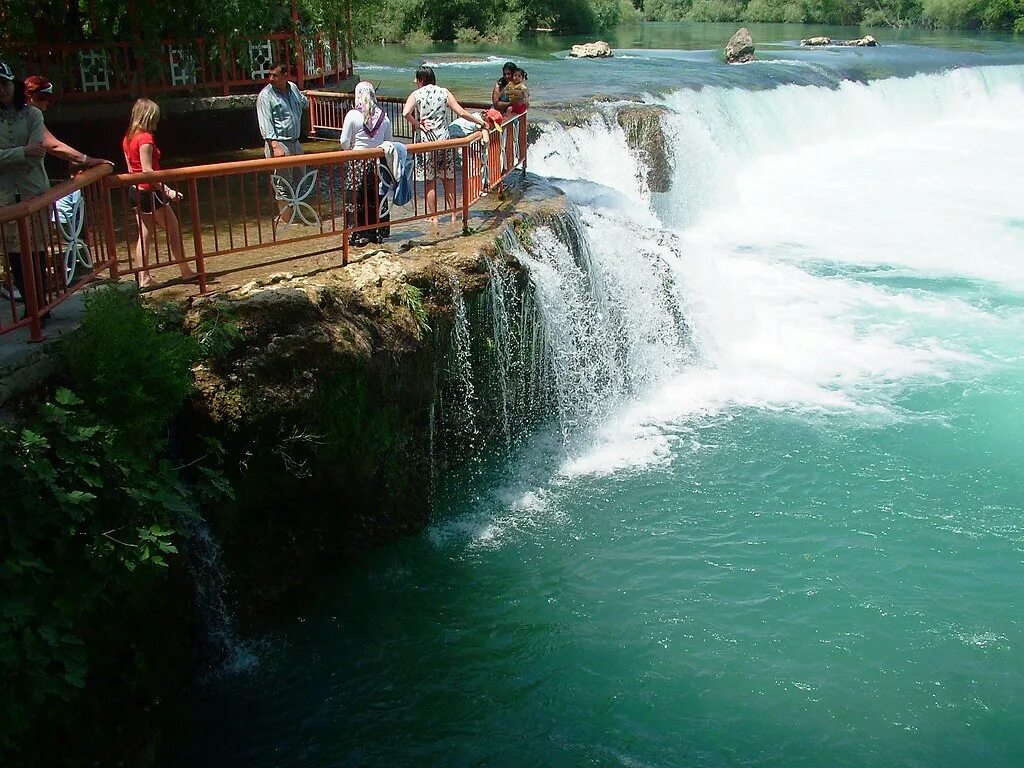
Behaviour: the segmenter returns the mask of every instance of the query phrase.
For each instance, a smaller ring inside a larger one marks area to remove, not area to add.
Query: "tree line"
[[[1014,31],[1024,34],[1024,0],[505,0],[499,3],[483,3],[478,0],[350,0],[355,44],[390,42],[425,43],[431,40],[453,40],[464,43],[493,42],[515,39],[536,29],[551,29],[566,35],[596,33],[619,25],[650,21],[772,22]],[[158,39],[247,34],[289,29],[293,24],[291,0],[254,3],[243,0],[178,0],[172,13],[155,0],[137,0],[130,15],[123,0],[8,0],[0,5],[4,38],[20,41],[74,42],[88,40]],[[309,31],[345,25],[345,4],[340,0],[297,0],[299,27]]]
[[[603,31],[619,25],[649,21],[785,22],[820,24],[1001,30],[1024,33],[1024,0],[508,0],[502,3],[481,3],[476,0],[451,0],[441,3],[418,0],[353,0],[353,33],[357,44],[386,41],[401,41],[416,44],[438,39],[469,43],[515,39],[537,28],[552,29],[562,34],[584,34]]]

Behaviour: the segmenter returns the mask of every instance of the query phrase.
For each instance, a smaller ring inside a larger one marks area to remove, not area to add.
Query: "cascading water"
[[[1015,768],[1024,762],[1017,730],[1024,713],[1022,514],[1024,407],[1024,207],[1024,66],[982,67],[866,83],[777,87],[773,72],[866,53],[790,51],[720,75],[746,87],[714,87],[710,54],[688,66],[708,71],[702,86],[658,97],[675,170],[672,190],[649,195],[619,124],[606,113],[583,128],[549,127],[530,151],[530,169],[551,178],[574,201],[567,214],[520,230],[503,244],[507,259],[492,264],[490,290],[464,307],[477,423],[490,419],[500,460],[481,460],[470,477],[446,475],[437,516],[426,535],[400,543],[330,581],[318,611],[295,621],[259,683],[231,693],[182,765],[365,763],[369,764],[850,766],[927,765]],[[883,52],[911,67],[914,46],[891,46]]]
[[[220,544],[208,523],[199,514],[183,517],[182,524],[188,534],[185,540],[185,557],[195,586],[197,606],[201,625],[205,634],[208,675],[215,677],[222,674],[233,674],[254,669],[258,664],[258,659],[250,645],[240,639],[234,615],[229,604],[228,589],[228,576],[222,560]]]

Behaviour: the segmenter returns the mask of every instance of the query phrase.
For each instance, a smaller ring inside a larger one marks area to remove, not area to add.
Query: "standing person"
[[[393,141],[393,129],[389,117],[378,104],[373,85],[364,81],[357,84],[354,96],[354,108],[348,111],[344,119],[340,141],[343,150],[378,148],[384,141]],[[380,220],[378,187],[374,170],[377,161],[363,160],[346,162],[347,174],[347,190],[346,213],[350,226],[377,224]],[[366,245],[371,241],[381,243],[389,232],[385,232],[385,227],[351,233],[349,244],[359,247]]]
[[[111,161],[98,158],[93,158],[57,139],[44,124],[44,146],[48,154],[58,157],[81,167],[88,168],[104,164],[114,165]],[[44,113],[52,103],[53,95],[53,84],[45,78],[37,75],[32,75],[24,80],[25,93],[27,102]]]
[[[269,82],[260,92],[256,101],[257,116],[261,135],[264,141],[265,157],[284,157],[304,154],[299,140],[302,123],[302,113],[308,106],[308,99],[288,77],[291,69],[286,65],[280,64],[271,68],[268,73]],[[291,184],[291,194],[283,184],[274,180],[275,195],[282,214],[298,187],[299,182],[305,174],[305,167],[295,167],[279,172],[275,171],[274,175],[286,178]]]
[[[504,89],[512,79],[512,75],[517,69],[517,65],[512,62],[507,62],[503,65],[502,72],[502,76],[496,81],[492,91],[492,107],[503,113],[507,109],[509,105],[507,100],[502,93]]]
[[[449,108],[460,117],[472,123],[485,127],[484,119],[465,110],[447,89],[437,86],[435,73],[431,67],[421,66],[416,70],[415,80],[418,88],[409,95],[403,109],[403,116],[413,125],[416,143],[442,141],[449,139],[448,123],[445,107]],[[417,154],[416,177],[418,181],[433,181],[440,173],[445,196],[446,209],[455,210],[454,159],[451,150]],[[436,181],[426,189],[426,209],[434,214],[430,219],[433,224],[437,225]]]
[[[16,78],[8,64],[0,62],[0,205],[11,205],[29,200],[45,193],[51,188],[44,166],[45,151],[44,140],[45,132],[42,113],[38,109],[27,104],[24,83]],[[21,242],[17,227],[13,222],[3,227],[10,274],[25,303],[25,316],[29,310],[21,258]],[[33,254],[37,307],[45,306],[45,263],[45,228],[38,215],[29,223],[35,250]]]
[[[184,260],[183,246],[178,219],[169,202],[183,198],[181,193],[162,182],[142,182],[131,188],[130,195],[139,227],[139,236],[136,247],[137,260],[144,266],[137,277],[140,288],[145,288],[153,282],[149,270],[149,251],[155,243],[156,225],[165,230],[169,249],[173,260],[179,263],[182,277],[188,279],[197,276]],[[156,102],[141,97],[133,104],[129,127],[121,143],[129,173],[144,173],[160,170],[161,153],[155,142],[154,134],[160,120],[160,110]]]

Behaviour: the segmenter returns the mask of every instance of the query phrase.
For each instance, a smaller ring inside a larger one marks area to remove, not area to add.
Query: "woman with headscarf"
[[[340,142],[343,150],[371,149],[380,146],[384,141],[393,141],[393,129],[390,119],[378,104],[373,84],[364,81],[355,86],[354,107],[347,113],[343,124]],[[376,160],[361,160],[347,162],[347,175],[346,214],[350,227],[376,224],[380,221],[377,177],[374,171]],[[389,233],[389,228],[380,228],[352,232],[349,242],[355,246],[363,246],[372,241],[380,244]]]
[[[8,64],[0,62],[0,207],[30,200],[45,193],[51,188],[44,164],[46,151],[44,144],[45,131],[42,113],[38,109],[27,104],[24,83],[16,78]],[[45,303],[45,261],[46,227],[39,216],[33,216],[30,226],[36,273],[35,290],[37,305],[41,308]],[[21,257],[21,244],[17,227],[12,223],[3,227],[8,265],[14,283],[28,307]]]

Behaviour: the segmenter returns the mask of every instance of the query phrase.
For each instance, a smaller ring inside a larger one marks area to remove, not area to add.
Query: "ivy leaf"
[[[97,498],[94,494],[84,491],[76,490],[66,493],[64,496],[64,500],[72,504],[83,504],[96,499]]]
[[[21,443],[23,448],[28,449],[48,449],[50,445],[48,440],[37,432],[24,428],[21,434]]]
[[[84,402],[80,398],[67,388],[59,388],[56,393],[55,398],[60,405],[69,406],[80,405]]]

